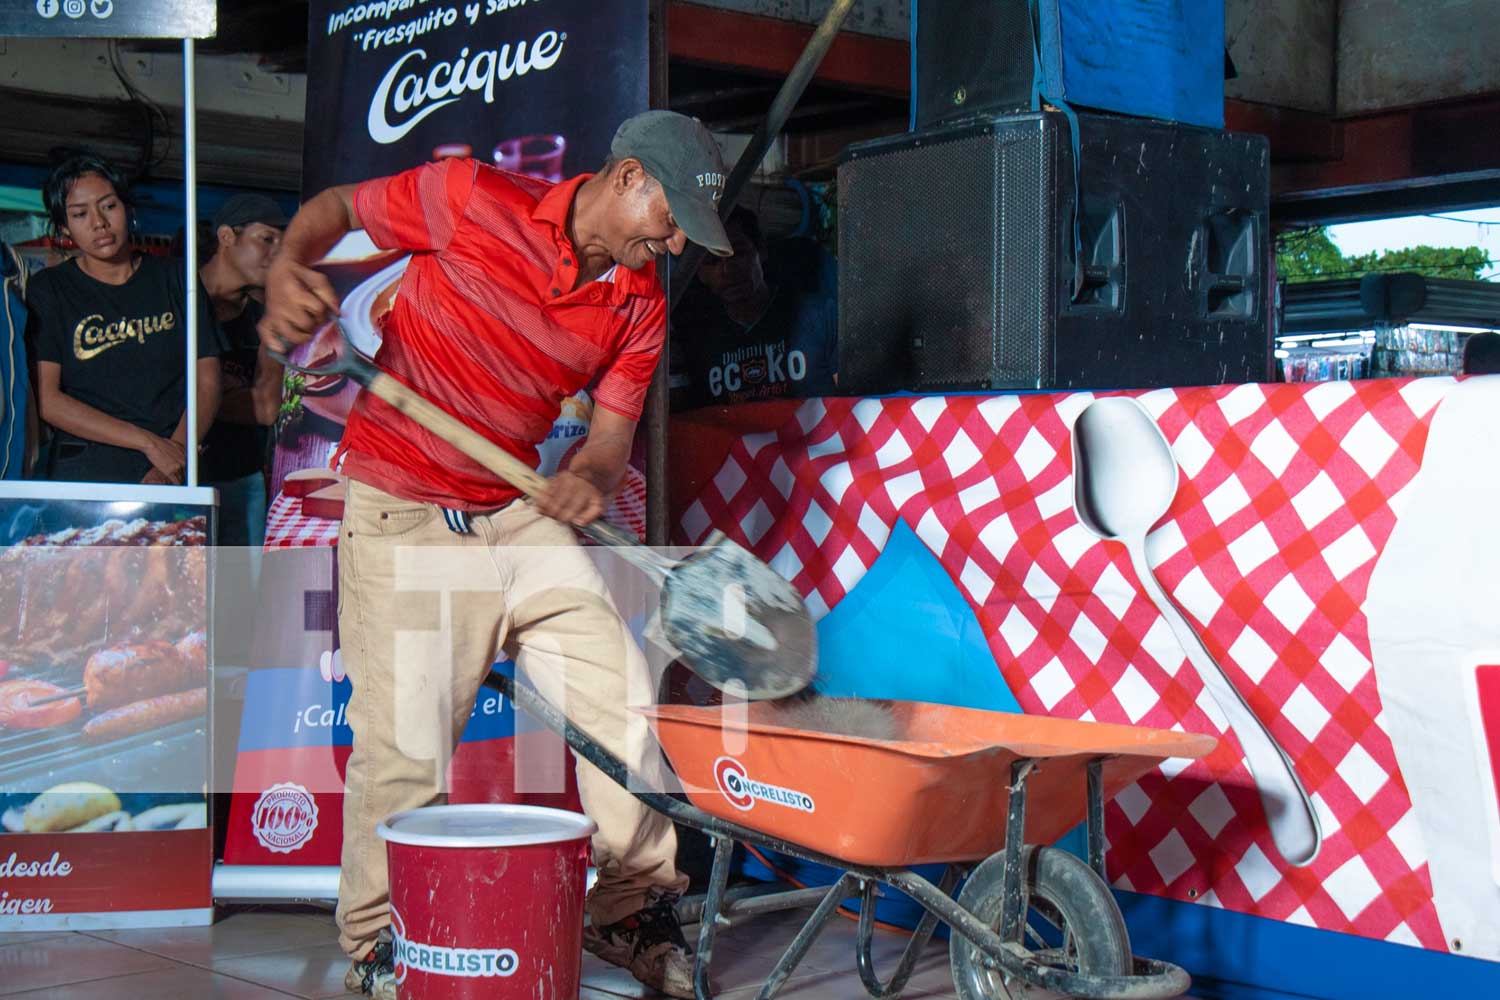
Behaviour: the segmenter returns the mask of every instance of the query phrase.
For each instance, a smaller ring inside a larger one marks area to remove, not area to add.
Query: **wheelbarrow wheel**
[[[1022,851],[1023,889],[1028,906],[1018,938],[1014,942],[1040,963],[1087,975],[1114,976],[1130,974],[1133,966],[1128,934],[1122,915],[1105,882],[1083,861],[1058,848],[1028,846]],[[1005,974],[966,938],[955,932],[950,939],[950,965],[960,1000],[1019,1000],[1039,994],[1028,985]],[[958,903],[991,928],[998,930],[1001,920],[1004,887],[1005,859],[1003,852],[991,856],[975,869],[958,898]]]

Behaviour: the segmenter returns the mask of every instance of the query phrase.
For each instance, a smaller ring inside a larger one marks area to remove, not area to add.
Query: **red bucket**
[[[575,1000],[579,993],[583,913],[589,840],[598,827],[584,815],[541,807],[499,804],[430,806],[397,814],[378,826],[378,833],[387,843],[396,974],[402,1000],[447,1000],[523,998],[530,1000]]]

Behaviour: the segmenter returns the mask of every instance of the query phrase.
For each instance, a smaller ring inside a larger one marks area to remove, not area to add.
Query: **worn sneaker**
[[[583,942],[585,949],[605,961],[628,970],[638,981],[671,997],[694,1000],[693,960],[688,950],[674,907],[675,899],[668,895],[652,894],[643,909],[621,921],[602,927],[586,926]]]
[[[394,972],[393,945],[388,932],[382,931],[376,943],[364,959],[352,963],[344,979],[345,988],[351,993],[360,994],[380,1000],[398,1000],[397,985]]]

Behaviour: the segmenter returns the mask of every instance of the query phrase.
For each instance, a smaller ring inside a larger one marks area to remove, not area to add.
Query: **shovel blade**
[[[804,689],[816,676],[816,632],[803,600],[791,584],[740,546],[719,534],[671,570],[665,584],[659,622],[664,635],[690,669],[717,689],[752,700],[784,697]]]

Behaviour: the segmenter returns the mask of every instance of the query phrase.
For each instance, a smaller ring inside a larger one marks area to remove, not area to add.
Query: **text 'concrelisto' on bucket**
[[[433,974],[463,977],[508,977],[516,972],[520,959],[513,949],[482,949],[438,946],[408,939],[404,922],[398,910],[392,908],[390,915],[392,923],[394,970],[397,982],[403,984],[410,970]]]

